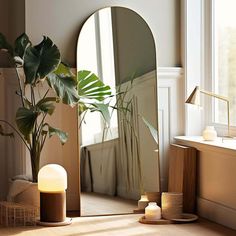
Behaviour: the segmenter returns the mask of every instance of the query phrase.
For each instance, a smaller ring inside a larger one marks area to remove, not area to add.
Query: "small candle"
[[[206,141],[213,141],[217,139],[217,133],[214,127],[215,126],[207,126],[205,130],[203,132],[203,139]]]
[[[161,219],[161,208],[158,206],[157,206],[156,202],[149,202],[148,206],[145,209],[145,218],[148,220],[157,220]]]
[[[138,202],[138,209],[143,210],[147,207],[149,202],[146,195],[141,195],[141,197],[139,201]]]

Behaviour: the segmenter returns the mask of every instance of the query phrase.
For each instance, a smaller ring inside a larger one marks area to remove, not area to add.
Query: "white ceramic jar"
[[[145,219],[150,220],[160,220],[161,218],[161,209],[159,206],[158,207],[156,202],[149,202],[148,206],[145,209]]]
[[[205,130],[203,132],[203,139],[206,141],[213,141],[217,139],[217,133],[214,127],[215,126],[206,126]]]

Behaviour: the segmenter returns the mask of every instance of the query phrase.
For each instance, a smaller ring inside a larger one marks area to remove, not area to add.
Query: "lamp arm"
[[[200,92],[209,96],[217,98],[221,100],[223,100],[227,102],[229,102],[229,99],[226,97],[216,94],[214,94],[214,93],[203,90],[200,90]]]
[[[226,102],[227,104],[227,123],[228,133],[228,137],[230,137],[230,114],[229,103],[229,99],[226,97],[216,94],[214,94],[214,93],[203,90],[200,90],[200,92],[206,95],[217,98]]]

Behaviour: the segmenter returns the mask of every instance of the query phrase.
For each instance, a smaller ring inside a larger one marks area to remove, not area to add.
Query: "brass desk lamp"
[[[196,105],[200,106],[200,93],[213,97],[217,98],[226,102],[227,106],[227,124],[228,130],[226,138],[233,138],[230,135],[230,123],[229,106],[229,99],[226,97],[216,94],[215,94],[211,92],[200,89],[199,86],[196,86],[193,91],[190,95],[185,102],[185,103],[190,104]]]

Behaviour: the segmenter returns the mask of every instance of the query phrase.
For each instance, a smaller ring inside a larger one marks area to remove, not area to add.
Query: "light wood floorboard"
[[[116,197],[102,194],[94,193],[83,193],[85,192],[81,193],[81,214],[82,216],[95,215],[103,215],[129,213],[133,213],[133,210],[138,207],[137,206],[137,201],[133,200],[125,199],[120,197]]]
[[[145,225],[138,222],[139,215],[121,215],[119,216],[85,217],[73,218],[73,222],[71,225],[62,227],[27,227],[5,228],[0,228],[0,235],[3,236],[15,235],[26,236],[95,236],[114,236],[112,235],[121,236],[126,236],[132,235],[139,236],[143,235],[144,236],[236,236],[236,231],[231,230],[219,225],[209,222],[205,220],[200,220],[196,223],[184,224],[158,225]]]

